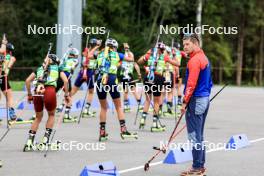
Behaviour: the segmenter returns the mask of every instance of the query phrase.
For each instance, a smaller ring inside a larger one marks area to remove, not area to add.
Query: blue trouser
[[[193,144],[192,148],[193,162],[193,168],[195,169],[202,168],[204,167],[205,159],[205,147],[203,146],[204,136],[204,128],[205,122],[209,107],[210,102],[209,97],[192,97],[188,105],[186,113],[186,121],[188,134],[188,138],[191,142]]]
[[[87,69],[86,76],[87,74],[88,79],[86,80],[83,79],[83,70],[80,70],[74,84],[76,87],[80,88],[83,82],[86,82],[87,83],[88,89],[93,89],[94,87],[94,79],[93,81],[94,70],[90,69]]]

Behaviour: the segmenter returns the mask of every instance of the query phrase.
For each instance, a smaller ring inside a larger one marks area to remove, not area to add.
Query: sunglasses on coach
[[[197,40],[199,42],[200,41],[198,35],[194,33],[184,33],[183,38],[184,39],[188,39],[193,38]]]

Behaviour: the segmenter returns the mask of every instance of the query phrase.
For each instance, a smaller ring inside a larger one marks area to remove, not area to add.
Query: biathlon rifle
[[[99,68],[99,74],[98,79],[102,79],[101,83],[102,82],[104,84],[106,84],[108,79],[108,75],[109,69],[111,64],[109,58],[108,60],[109,56],[109,46],[106,46],[105,44],[104,54],[102,62],[102,64]],[[106,41],[107,41],[107,38],[108,40],[110,34],[110,30],[108,30]]]
[[[49,73],[48,69],[49,63],[49,59],[46,58],[49,56],[49,55],[51,51],[53,44],[51,43],[49,43],[49,46],[47,54],[42,65],[43,69],[43,73],[38,79],[37,77],[37,82],[35,90],[36,94],[43,94],[45,90],[44,88],[44,84],[46,81]]]
[[[158,51],[158,44],[160,36],[160,33],[157,38],[157,40],[155,45],[156,46],[152,48],[152,50],[151,54],[154,59],[152,60],[150,65],[149,68],[149,72],[147,76],[149,81],[149,82],[153,82],[155,77],[155,70],[158,58],[159,58]]]

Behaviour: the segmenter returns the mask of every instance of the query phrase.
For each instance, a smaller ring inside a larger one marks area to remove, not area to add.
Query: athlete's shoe
[[[24,146],[23,150],[23,152],[32,151],[33,151],[37,149],[36,145],[35,145],[33,140],[29,138]]]
[[[199,169],[195,169],[191,168],[190,170],[182,172],[180,176],[205,176],[206,169],[204,168]]]
[[[131,109],[129,105],[125,105],[124,108],[124,112],[127,113],[131,111]]]
[[[151,128],[151,132],[161,132],[165,131],[165,126],[160,124],[160,122],[154,120]]]
[[[120,132],[121,138],[124,139],[122,140],[131,138],[138,139],[138,137],[137,133],[131,133],[125,128],[127,127],[122,127],[121,130],[121,134]]]
[[[107,134],[105,129],[100,129],[99,140],[101,142],[109,140],[108,139],[108,134]]]
[[[72,123],[77,122],[77,118],[75,117],[70,116],[68,113],[65,113],[63,119],[63,123]]]

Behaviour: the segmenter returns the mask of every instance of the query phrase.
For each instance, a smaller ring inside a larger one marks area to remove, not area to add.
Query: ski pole
[[[155,114],[156,114],[158,118],[157,118],[160,125],[163,126],[165,125],[162,125],[161,120],[160,122],[160,117],[158,113],[159,112],[156,112],[154,104],[152,103],[149,95],[147,94],[149,93],[145,93],[149,99],[150,101],[150,105],[152,106],[154,113]],[[154,100],[153,99],[153,101],[154,101]]]
[[[80,124],[81,119],[84,107],[84,106],[86,102],[87,94],[88,96],[90,82],[92,78],[89,78],[89,83],[88,81],[87,89],[83,102],[82,107],[78,120],[78,124]]]
[[[68,48],[64,54],[62,58],[62,60],[61,64],[63,64],[66,58],[68,57],[70,49],[71,49],[73,44],[71,42],[68,46]]]
[[[6,73],[4,77],[5,79],[5,89],[6,103],[6,111],[7,123],[7,127],[9,130],[8,118],[9,120],[9,111],[8,107],[9,109],[8,105],[8,101],[7,88],[7,77]]]
[[[4,77],[5,81],[5,89],[6,103],[6,115],[7,125],[7,129],[5,133],[3,135],[0,140],[0,142],[3,140],[10,130],[9,123],[9,115],[8,102],[7,87],[7,76],[5,73]]]
[[[139,111],[139,109],[141,102],[143,94],[143,89],[141,92],[140,98],[140,102],[139,100],[138,105],[135,119],[134,124],[135,125],[136,125]],[[144,85],[143,88],[144,90]]]
[[[108,39],[110,34],[110,30],[108,30],[107,34],[107,38],[105,39]]]
[[[151,158],[144,166],[144,170],[147,171],[149,170],[150,164],[161,152],[166,153],[168,147],[174,138],[183,131],[183,129],[187,126],[185,125],[183,126],[180,131],[175,134],[176,131],[179,125],[182,118],[185,113],[182,113],[172,133],[167,144],[163,148],[153,147],[154,150],[158,150],[156,154],[151,157]],[[214,100],[214,99],[218,94],[222,92],[222,90],[229,84],[225,84],[210,100],[210,102]]]
[[[88,46],[89,39],[89,35],[87,35],[85,48],[89,47]]]
[[[59,124],[60,125],[63,118],[63,110],[65,106],[64,104],[62,110],[60,113],[56,126],[53,132],[51,137],[50,144],[52,144],[52,142],[58,128],[59,128]],[[46,158],[49,150],[48,151],[48,147],[47,146],[45,153],[44,154],[45,159]]]
[[[173,75],[174,87],[172,91],[174,92],[172,92],[173,94],[174,103],[175,115],[175,123],[177,123],[177,107],[176,103],[177,105],[176,101],[177,103],[176,96],[176,91],[177,93],[176,86],[176,74],[175,65],[173,71],[174,71]],[[173,57],[173,52],[172,54],[173,50],[174,38],[172,38],[171,47],[171,53]]]

